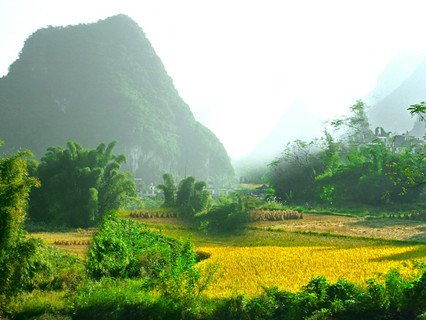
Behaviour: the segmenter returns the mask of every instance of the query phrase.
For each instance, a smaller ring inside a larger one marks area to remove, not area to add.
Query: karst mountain
[[[196,121],[189,107],[178,94],[173,82],[140,26],[127,16],[118,15],[90,24],[62,27],[49,27],[36,31],[26,41],[18,59],[10,66],[8,74],[0,79],[0,139],[5,141],[4,150],[31,149],[39,159],[49,146],[64,146],[67,141],[74,140],[86,147],[94,147],[103,142],[117,141],[116,151],[127,155],[127,167],[147,182],[160,180],[163,172],[170,172],[181,177],[192,175],[198,178],[209,179],[233,176],[233,170],[229,157],[221,142],[210,130]]]

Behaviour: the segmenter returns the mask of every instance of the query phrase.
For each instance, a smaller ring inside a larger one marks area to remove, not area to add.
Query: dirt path
[[[367,237],[388,239],[418,241],[426,243],[426,222],[394,219],[376,219],[358,218],[332,215],[310,214],[304,214],[304,218],[300,220],[272,221],[257,222],[252,225],[254,226],[268,228],[273,228],[282,229],[290,231],[303,231],[326,232],[352,236]]]

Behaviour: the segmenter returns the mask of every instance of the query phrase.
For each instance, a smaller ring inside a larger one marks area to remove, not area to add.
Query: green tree
[[[243,228],[248,221],[247,211],[243,202],[241,198],[236,199],[232,199],[232,202],[227,202],[216,205],[201,214],[197,216],[198,220],[199,220],[201,229],[205,230],[212,233],[230,233],[234,232],[239,229]]]
[[[164,173],[166,174],[163,174],[163,179],[164,183],[159,185],[158,186],[159,189],[163,191],[164,195],[164,202],[163,207],[169,208],[173,208],[175,206],[176,198],[176,184],[172,174],[168,173]]]
[[[111,143],[107,146],[101,144],[95,149],[85,149],[76,142],[67,142],[67,149],[56,147],[49,148],[47,153],[42,159],[35,172],[42,184],[41,188],[32,192],[30,202],[30,218],[35,221],[41,221],[58,225],[66,225],[76,227],[84,227],[96,224],[105,212],[116,209],[125,204],[128,199],[136,196],[136,189],[134,180],[130,174],[119,170],[126,159],[123,155],[114,155],[113,150],[116,142]]]
[[[332,124],[341,134],[336,137],[325,131],[324,143],[320,145],[298,141],[294,142],[287,147],[279,158],[270,165],[270,181],[279,199],[298,202],[307,201],[321,201],[337,203],[344,205],[351,203],[381,205],[391,202],[412,202],[418,199],[426,182],[426,164],[424,150],[419,150],[415,146],[399,153],[389,149],[383,142],[375,138],[369,127],[364,104],[359,100],[351,109],[351,116],[333,121]],[[425,104],[410,106],[411,112],[424,118]]]
[[[195,269],[196,257],[193,247],[188,241],[182,242],[153,232],[143,225],[131,220],[119,219],[112,213],[103,220],[98,231],[94,236],[88,254],[87,267],[90,275],[95,278],[107,277],[122,278],[144,278],[150,284],[159,288],[163,294],[179,295],[193,293],[201,274]]]
[[[178,187],[176,201],[176,207],[180,215],[187,218],[193,218],[195,214],[206,209],[210,205],[211,201],[211,196],[207,189],[206,191],[207,184],[203,181],[195,181],[195,178],[191,177],[187,177],[180,182]]]
[[[420,192],[422,188],[426,185],[426,156],[425,158],[426,150],[426,134],[424,137],[423,150],[417,150],[409,149],[402,153],[401,158],[402,161],[389,163],[390,172],[388,173],[395,185],[400,188],[400,194],[404,195],[413,190]],[[426,121],[426,106],[425,102],[420,102],[422,103],[411,105],[407,110],[412,114],[410,115],[419,117],[420,121]]]
[[[414,104],[409,107],[408,110],[413,116],[415,115],[419,116],[422,121],[426,121],[426,103],[424,102],[422,102],[418,104]]]
[[[33,155],[29,152],[20,152],[14,155],[4,157],[0,159],[0,251],[5,250],[18,241],[21,236],[23,225],[25,219],[29,193],[31,188],[40,185],[38,180],[28,175],[27,164],[27,159]],[[3,143],[0,140],[0,145]]]
[[[200,212],[206,209],[210,204],[211,200],[211,195],[210,193],[207,189],[206,191],[207,185],[205,181],[196,181],[194,185],[194,196],[192,202],[193,207],[195,213]]]
[[[375,137],[373,133],[370,129],[368,118],[366,112],[366,105],[359,99],[350,109],[351,113],[348,117],[332,121],[331,124],[336,130],[343,130],[343,141],[350,146],[364,144],[372,141]]]
[[[281,201],[294,202],[299,202],[310,201],[316,198],[315,189],[315,177],[324,171],[324,163],[320,156],[317,141],[306,142],[297,140],[287,145],[279,158],[269,164],[269,175],[270,183],[274,190],[276,195]]]
[[[188,177],[180,181],[177,192],[176,202],[176,206],[179,212],[182,217],[193,217],[195,212],[192,206],[192,199],[194,195],[195,178],[192,177]]]
[[[376,205],[384,204],[390,201],[410,201],[415,194],[413,193],[408,197],[402,198],[398,196],[398,192],[389,176],[389,164],[395,162],[401,162],[405,155],[392,153],[384,144],[379,141],[375,143],[351,148],[345,151],[345,159],[332,171],[327,171],[321,174],[316,177],[316,184],[317,190],[322,191],[320,198],[329,202],[331,198],[340,204],[355,203],[366,203]],[[408,152],[405,156],[409,156]]]
[[[366,203],[378,205],[390,202],[408,202],[416,199],[419,195],[420,190],[414,188],[408,189],[408,185],[414,185],[414,181],[424,176],[425,170],[421,160],[421,155],[412,148],[400,153],[393,152],[382,142],[375,138],[369,127],[368,119],[365,112],[365,105],[361,100],[351,107],[351,116],[333,121],[332,125],[338,130],[343,131],[344,134],[340,136],[340,141],[334,142],[332,137],[326,133],[326,146],[321,152],[325,167],[325,171],[316,176],[316,187],[321,199],[327,201],[334,199],[342,204],[347,202]],[[423,106],[412,106],[413,110],[421,112]]]
[[[321,157],[324,162],[324,169],[325,173],[331,174],[340,166],[342,162],[340,156],[342,149],[342,142],[336,142],[332,135],[326,130],[324,132],[324,149],[320,153]]]
[[[36,273],[39,269],[34,261],[37,256],[36,251],[40,244],[35,239],[26,239],[23,224],[25,219],[29,193],[31,188],[35,186],[39,186],[39,181],[33,177],[28,176],[27,163],[28,157],[32,156],[31,152],[24,151],[16,154],[4,157],[0,159],[0,294],[14,292],[31,284]]]

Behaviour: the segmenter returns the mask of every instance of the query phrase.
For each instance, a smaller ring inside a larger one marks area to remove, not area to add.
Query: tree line
[[[177,185],[171,173],[167,173],[163,175],[164,183],[159,185],[158,188],[163,191],[164,197],[163,207],[176,210],[179,217],[189,222],[194,224],[199,228],[205,231],[215,233],[224,233],[233,232],[242,227],[248,221],[247,204],[241,196],[236,193],[213,200],[211,193],[207,189],[207,183],[204,181],[198,181],[192,176],[182,179]]]
[[[358,101],[351,109],[351,115],[345,118],[336,120],[331,123],[333,134],[326,130],[322,139],[308,142],[296,141],[288,145],[279,157],[269,165],[269,180],[277,196],[281,201],[289,203],[322,203],[332,205],[346,205],[351,204],[381,206],[391,204],[420,202],[424,194],[424,186],[426,182],[426,170],[425,149],[415,145],[407,146],[403,151],[390,148],[385,142],[376,137],[370,129],[364,103]],[[424,104],[414,105],[409,109],[412,114],[421,117],[425,114]]]

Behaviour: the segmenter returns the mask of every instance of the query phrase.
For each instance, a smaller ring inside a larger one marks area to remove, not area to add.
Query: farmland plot
[[[400,268],[402,273],[408,276],[416,271],[410,267],[410,260],[415,259],[426,262],[426,246],[371,246],[355,248],[315,247],[283,247],[263,246],[259,247],[202,247],[197,249],[212,255],[199,264],[204,267],[211,263],[220,265],[216,276],[216,280],[208,290],[207,295],[214,297],[221,297],[239,294],[255,295],[262,292],[262,287],[277,286],[281,289],[296,291],[313,277],[322,275],[333,282],[343,277],[355,283],[362,285],[370,278],[377,277],[393,268]]]

